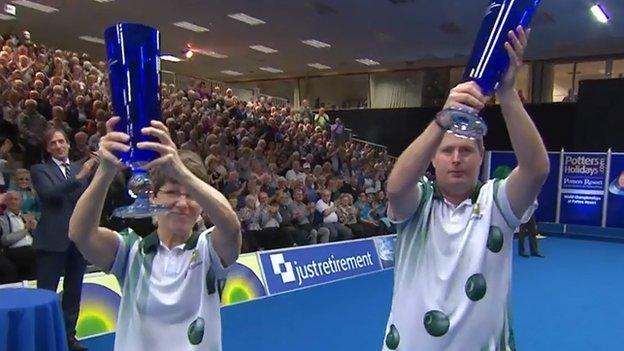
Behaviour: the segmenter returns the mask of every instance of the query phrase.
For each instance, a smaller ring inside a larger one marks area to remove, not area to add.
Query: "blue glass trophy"
[[[132,175],[128,183],[128,188],[135,199],[134,203],[128,206],[116,208],[113,212],[113,216],[124,218],[144,218],[167,212],[168,207],[151,204],[152,185],[148,172],[143,166],[160,156],[156,151],[138,149],[137,143],[144,141],[157,141],[152,137],[140,133],[142,128],[150,126],[150,120],[160,120],[161,116],[160,103],[160,33],[155,29],[139,24],[122,23],[107,28],[105,32],[105,39],[108,62],[111,97],[115,114],[119,116],[120,120],[115,128],[130,135],[130,148],[128,152],[118,154],[119,158],[131,171]]]
[[[492,95],[497,88],[501,78],[506,71],[509,64],[509,56],[503,44],[509,40],[507,33],[520,25],[527,28],[541,0],[491,0],[484,17],[463,77],[464,81],[475,81],[480,87],[484,95]],[[459,108],[449,108],[441,113],[450,113],[452,124],[450,131],[456,135],[468,138],[477,138],[483,136],[487,133],[487,127],[482,118],[472,111]]]

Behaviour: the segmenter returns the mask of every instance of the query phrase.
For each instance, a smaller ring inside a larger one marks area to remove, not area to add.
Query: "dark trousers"
[[[272,249],[288,247],[292,247],[294,243],[294,240],[290,231],[285,231],[280,228],[265,228],[258,231],[247,231],[244,235],[245,240],[248,242],[248,248],[251,253],[261,248],[266,249]]]
[[[528,222],[521,225],[519,229],[518,237],[519,241],[519,253],[524,255],[525,251],[525,238],[528,237],[530,250],[531,255],[539,254],[538,241],[536,237],[537,235],[537,226],[535,216],[533,215]]]
[[[38,250],[36,251],[37,273],[37,287],[57,292],[60,277],[64,273],[62,300],[62,306],[66,328],[68,336],[75,336],[75,329],[79,313],[83,278],[86,266],[86,261],[72,242],[66,252],[53,252]]]
[[[17,268],[13,262],[7,258],[4,252],[0,251],[0,284],[12,283],[18,281],[17,274]]]
[[[36,266],[35,261],[35,250],[30,246],[23,246],[25,247],[11,248],[6,248],[5,253],[6,257],[14,263],[17,269],[18,277],[19,280],[30,280],[35,279]]]
[[[364,238],[379,235],[382,231],[380,227],[371,224],[365,223],[354,223],[346,225],[351,229],[353,233],[355,238]]]

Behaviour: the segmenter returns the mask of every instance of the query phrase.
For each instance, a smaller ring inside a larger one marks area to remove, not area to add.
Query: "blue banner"
[[[611,157],[610,171],[608,179],[609,184],[607,217],[606,226],[609,227],[615,227],[624,228],[624,154],[612,154]]]
[[[564,155],[563,173],[561,179],[561,202],[560,223],[596,226],[601,226],[603,205],[605,198],[604,190],[606,178],[607,153],[576,153],[566,152]]]
[[[316,246],[311,246],[293,249],[278,250],[260,253],[260,260],[270,294],[278,293],[316,285],[362,274],[381,270],[381,265],[373,239]]]
[[[559,171],[560,165],[560,152],[549,152],[548,155],[550,163],[550,173],[538,197],[539,208],[536,211],[536,220],[539,222],[555,222],[556,218],[556,211]],[[488,178],[505,178],[517,165],[517,161],[514,152],[498,152],[492,151],[490,161],[490,173]]]

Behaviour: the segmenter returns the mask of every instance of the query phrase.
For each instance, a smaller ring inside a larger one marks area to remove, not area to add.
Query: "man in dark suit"
[[[41,218],[34,234],[33,246],[36,251],[37,287],[50,290],[56,291],[60,277],[64,273],[62,304],[69,346],[71,350],[87,350],[75,340],[75,326],[78,318],[83,277],[86,266],[86,261],[68,237],[69,220],[79,197],[86,188],[89,179],[97,167],[97,160],[93,158],[82,164],[68,161],[69,144],[67,135],[61,129],[50,129],[45,133],[43,143],[49,156],[48,160],[41,164],[34,165],[31,169],[31,175],[33,186],[40,199],[41,207]]]

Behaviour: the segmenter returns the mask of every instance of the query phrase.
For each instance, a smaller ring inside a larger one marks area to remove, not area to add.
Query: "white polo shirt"
[[[508,307],[510,302],[513,231],[521,222],[512,212],[505,190],[506,180],[491,180],[483,185],[479,184],[471,197],[456,207],[444,199],[434,183],[424,180],[419,183],[422,195],[417,210],[411,217],[397,224],[398,234],[395,251],[394,288],[392,306],[386,329],[383,350],[472,351],[505,351],[515,349]]]
[[[321,213],[322,216],[323,214],[323,222],[326,223],[334,223],[338,222],[338,217],[335,211],[334,211],[327,216],[324,215],[324,211],[330,207],[333,206],[333,202],[329,201],[331,202],[329,204],[325,202],[321,199],[319,199],[316,204],[316,210]]]
[[[130,350],[169,351],[184,350],[221,351],[221,331],[219,286],[224,283],[225,271],[217,254],[212,246],[209,235],[213,227],[199,234],[195,233],[183,244],[170,249],[161,243],[155,232],[142,239],[129,228],[119,233],[119,247],[111,271],[117,278],[122,289],[122,298],[118,317],[115,341],[115,350],[122,351]]]

